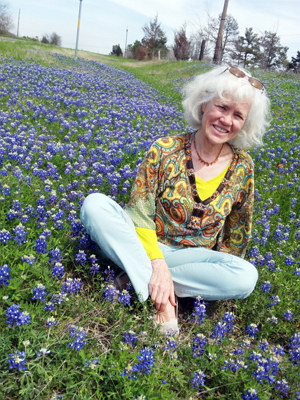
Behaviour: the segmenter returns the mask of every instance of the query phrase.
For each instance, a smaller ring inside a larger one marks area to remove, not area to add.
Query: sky
[[[75,49],[76,43],[79,9],[81,3],[81,15],[78,45],[78,49],[109,55],[113,45],[119,44],[124,51],[125,46],[143,38],[143,32],[142,27],[150,22],[157,15],[162,28],[168,39],[167,45],[172,45],[174,40],[174,32],[179,29],[185,22],[189,33],[195,32],[199,26],[205,26],[209,16],[216,19],[222,12],[225,0],[90,0],[38,0],[2,0],[8,4],[15,27],[14,32],[20,36],[39,37],[40,41],[44,34],[55,32],[61,37],[63,47]],[[289,47],[288,58],[295,57],[300,48],[300,0],[229,0],[227,13],[232,15],[238,23],[240,35],[244,35],[246,28],[252,27],[255,33],[262,34],[265,30],[275,32],[281,37],[281,45]]]

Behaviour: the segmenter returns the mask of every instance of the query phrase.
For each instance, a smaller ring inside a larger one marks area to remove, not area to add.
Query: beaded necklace
[[[225,143],[223,143],[219,152],[216,158],[213,162],[209,163],[203,160],[200,155],[197,149],[196,145],[195,136],[197,135],[194,135],[193,142],[196,152],[197,155],[200,162],[204,164],[206,166],[210,166],[216,163],[217,162],[223,148],[224,144]]]

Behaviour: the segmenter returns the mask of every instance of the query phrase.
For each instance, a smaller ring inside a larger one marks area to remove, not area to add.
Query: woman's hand
[[[155,302],[156,309],[160,311],[165,311],[166,307],[169,301],[173,306],[176,306],[174,288],[172,277],[165,260],[163,259],[156,259],[151,261],[152,266],[153,270],[149,285],[149,290],[151,299]]]

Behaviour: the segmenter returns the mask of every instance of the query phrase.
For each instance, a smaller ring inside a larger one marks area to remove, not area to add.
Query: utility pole
[[[82,0],[78,0],[80,1],[79,10],[78,22],[77,31],[76,43],[75,54],[75,60],[77,60],[78,46],[79,35],[80,23],[81,14]]]
[[[222,40],[224,26],[227,12],[228,4],[229,0],[225,0],[222,14],[217,40],[214,54],[213,61],[215,64],[219,64],[220,55]]]
[[[19,29],[20,15],[20,8],[19,10],[18,18],[17,33],[17,38],[19,35]]]
[[[126,56],[127,42],[128,31],[128,27],[127,26],[126,33],[125,46],[124,53],[124,57],[123,55],[124,59]]]

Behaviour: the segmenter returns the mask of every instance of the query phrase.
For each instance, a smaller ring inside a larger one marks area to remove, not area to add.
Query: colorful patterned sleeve
[[[126,205],[125,210],[130,216],[136,228],[137,227],[156,230],[155,220],[156,208],[156,200],[158,187],[160,160],[160,149],[156,142],[150,147],[150,148],[145,158],[139,167],[128,204]]]
[[[240,168],[244,171],[243,178],[239,184],[240,185],[235,202],[230,213],[226,219],[222,232],[219,236],[216,248],[217,251],[229,253],[240,257],[244,257],[251,237],[252,224],[254,197],[254,174],[252,161],[249,156],[249,162],[247,162]]]

